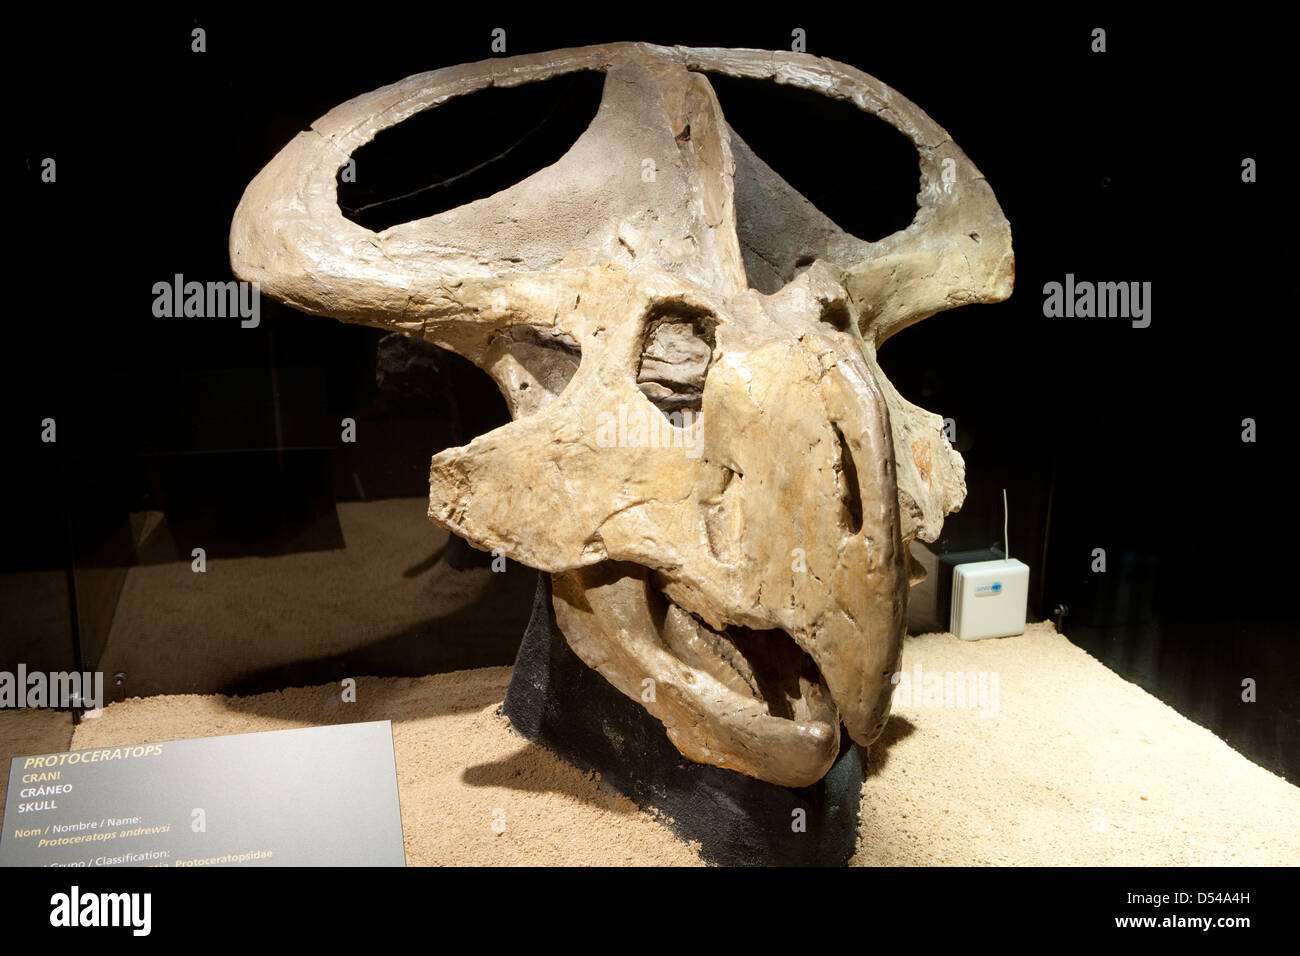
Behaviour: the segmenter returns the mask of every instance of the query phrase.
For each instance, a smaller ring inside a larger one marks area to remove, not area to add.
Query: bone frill
[[[429,517],[474,544],[552,574],[556,620],[577,655],[663,722],[671,741],[689,758],[789,786],[806,786],[823,776],[838,752],[840,722],[864,745],[883,729],[905,627],[909,541],[933,538],[964,497],[963,463],[944,437],[941,419],[902,400],[876,365],[876,350],[891,334],[940,310],[1009,296],[1013,271],[1009,228],[984,178],[940,127],[888,86],[848,66],[804,54],[615,44],[468,64],[414,76],[340,105],[292,140],[250,184],[235,213],[229,245],[235,273],[297,310],[416,335],[466,356],[494,377],[515,420],[431,461]],[[355,150],[404,118],[477,90],[537,81],[579,70],[605,73],[602,103],[589,128],[559,161],[498,194],[375,233],[342,217],[335,174]],[[849,101],[895,126],[915,144],[921,162],[918,213],[910,226],[875,243],[842,232],[757,157],[727,124],[706,74],[778,80]]]

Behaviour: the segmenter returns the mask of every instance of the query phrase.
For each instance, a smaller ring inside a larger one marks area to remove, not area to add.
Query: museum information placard
[[[0,866],[110,866],[402,866],[405,862],[390,722],[382,721],[54,753],[12,759],[0,844]]]

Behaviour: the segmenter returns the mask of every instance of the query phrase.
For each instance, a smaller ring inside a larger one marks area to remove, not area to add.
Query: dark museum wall
[[[356,15],[272,22],[213,12],[130,18],[71,29],[52,16],[14,23],[10,42],[29,49],[6,154],[18,229],[4,351],[5,546],[0,551],[0,669],[93,667],[102,661],[118,602],[131,599],[142,623],[186,644],[177,579],[158,577],[157,593],[132,594],[126,569],[178,561],[200,546],[213,563],[342,549],[349,503],[424,496],[429,456],[505,422],[505,406],[486,376],[452,354],[384,354],[381,332],[298,314],[263,298],[256,329],[232,320],[154,318],[155,282],[230,280],[226,242],[232,213],[248,182],[294,134],[340,102],[410,74],[490,56],[491,29],[505,28],[509,55],[627,38],[682,45],[790,48],[792,28],[806,29],[808,50],[863,68],[924,108],[983,171],[1013,228],[1017,288],[1008,302],[944,312],[888,341],[881,364],[903,396],[950,419],[967,468],[968,499],[934,547],[940,553],[1002,545],[1002,488],[1008,491],[1010,552],[1031,566],[1030,619],[1058,618],[1068,638],[1265,767],[1300,783],[1300,656],[1291,597],[1293,316],[1272,301],[1285,270],[1275,224],[1290,186],[1273,105],[1278,61],[1245,26],[1136,22],[1116,14],[990,21],[925,14],[890,20],[858,7],[814,14],[719,16],[447,14],[446,8],[393,23]],[[383,225],[488,194],[555,159],[593,111],[600,89],[579,81],[546,94],[488,95],[369,148],[358,168],[381,171],[340,192],[358,221]],[[218,690],[252,691],[367,672],[415,673],[510,662],[528,614],[533,575],[520,567],[492,576],[485,557],[430,537],[428,562],[392,572],[454,588],[457,574],[476,575],[472,599],[452,617],[419,614],[341,650],[319,643],[319,616],[302,612],[287,581],[261,640],[284,642],[283,662],[249,671],[228,660]],[[716,85],[727,118],[764,159],[845,228],[872,239],[905,225],[915,207],[916,162],[905,142],[877,119],[792,91],[735,81]],[[1044,285],[1076,280],[1150,283],[1151,322],[1046,317]],[[365,620],[363,594],[385,585],[363,572],[335,590],[329,620]],[[472,168],[505,150],[507,162],[408,204],[371,204]],[[207,580],[203,606],[239,615],[250,590]],[[1107,28],[1106,52],[1089,50],[1095,26]],[[339,440],[343,418],[357,422],[357,442]],[[190,51],[192,28],[206,30],[206,52]],[[1243,182],[1244,159],[1256,161],[1259,182]],[[56,421],[57,442],[41,441],[44,419]],[[56,182],[41,181],[46,157],[56,160]],[[508,148],[537,125],[525,149]]]

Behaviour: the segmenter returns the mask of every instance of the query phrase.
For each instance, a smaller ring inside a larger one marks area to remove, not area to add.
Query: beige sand
[[[338,503],[336,513],[345,547],[299,551],[268,557],[209,557],[205,574],[193,573],[189,551],[177,545],[159,512],[145,513],[138,563],[128,571],[99,669],[107,674],[126,673],[126,692],[132,696],[226,691],[250,675],[292,667],[298,662],[342,658],[407,662],[417,674],[423,661],[428,672],[509,662],[528,619],[536,586],[536,571],[512,566],[510,573],[495,574],[485,567],[459,571],[431,558],[447,543],[448,534],[427,521],[427,497]],[[295,682],[287,676],[257,689]]]
[[[970,643],[940,634],[908,639],[903,662],[910,686],[915,673],[980,672],[997,676],[996,713],[992,706],[947,706],[918,694],[898,707],[881,743],[872,748],[856,865],[1011,864],[1300,864],[1300,790],[1254,764],[1055,633],[1050,624],[1036,624],[1022,637]],[[354,720],[392,719],[408,860],[412,864],[698,864],[697,855],[629,801],[602,793],[599,783],[512,735],[495,713],[508,681],[509,668],[491,668],[416,679],[360,679],[357,703],[339,705],[335,687],[296,689],[241,699],[212,696],[175,696],[135,699],[110,706],[99,720],[85,722],[75,731],[74,748],[257,731]],[[33,715],[0,714],[0,744],[8,754],[30,752]],[[505,831],[493,834],[494,811],[505,810]]]
[[[70,713],[45,710],[0,710],[0,792],[6,792],[11,757],[58,752],[72,749],[73,729],[72,717]]]
[[[907,640],[903,670],[990,672],[998,674],[997,716],[980,717],[979,710],[899,705],[886,731],[890,741],[885,753],[874,746],[867,782],[857,864],[1295,865],[1300,862],[1300,789],[1246,759],[1209,731],[1193,723],[1066,640],[1049,623],[1033,624],[1024,636],[968,643],[942,633]]]

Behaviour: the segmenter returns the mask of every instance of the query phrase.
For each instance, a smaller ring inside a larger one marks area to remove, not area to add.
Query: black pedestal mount
[[[856,847],[861,785],[865,775],[863,751],[846,737],[839,757],[825,778],[809,788],[787,788],[684,758],[669,741],[662,724],[576,656],[555,624],[549,575],[541,572],[531,618],[520,647],[503,708],[513,730],[584,771],[597,771],[603,780],[644,809],[654,809],[681,840],[698,841],[705,861],[723,865],[844,865]]]

